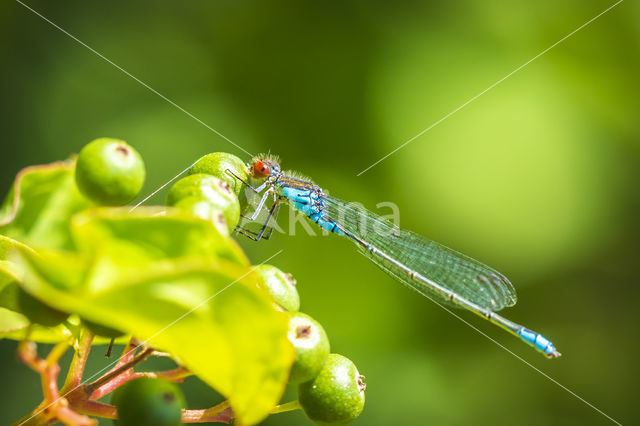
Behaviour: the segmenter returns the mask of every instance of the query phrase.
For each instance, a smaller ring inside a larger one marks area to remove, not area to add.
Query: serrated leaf
[[[82,196],[77,190],[74,179],[74,160],[69,160],[49,164],[27,167],[19,172],[10,191],[0,209],[0,233],[15,239],[40,247],[67,249],[72,249],[72,244],[69,229],[69,222],[72,215],[91,206],[91,202]]]

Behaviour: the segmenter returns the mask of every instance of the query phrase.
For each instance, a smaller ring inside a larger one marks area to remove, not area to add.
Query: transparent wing
[[[495,311],[515,304],[517,300],[515,289],[508,279],[498,272],[480,262],[454,250],[409,231],[403,230],[377,215],[367,210],[357,203],[349,203],[333,197],[325,195],[322,199],[324,206],[323,214],[340,225],[358,238],[370,244],[407,267],[481,307]],[[359,246],[362,253],[384,270],[406,285],[422,294],[437,298],[438,301],[457,307],[432,290],[424,283],[413,279],[404,271]]]

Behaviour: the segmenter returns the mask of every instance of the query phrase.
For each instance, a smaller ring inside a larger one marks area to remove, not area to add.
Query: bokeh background
[[[374,210],[377,202],[393,201],[400,207],[401,225],[491,264],[514,281],[521,301],[504,315],[549,336],[564,355],[550,362],[507,334],[463,311],[462,316],[512,351],[621,423],[637,423],[638,355],[640,216],[640,8],[636,2],[625,1],[360,177],[358,173],[614,3],[600,0],[530,2],[461,0],[446,2],[329,1],[53,2],[30,0],[29,5],[248,151],[279,153],[284,167],[299,170],[341,198],[360,201]],[[356,252],[351,244],[336,237],[308,236],[299,225],[296,236],[278,235],[263,243],[239,240],[255,264],[284,249],[273,263],[297,277],[303,310],[323,323],[334,351],[350,357],[367,377],[366,408],[356,425],[421,424],[608,424],[609,420],[430,301],[397,284]],[[125,138],[143,154],[148,168],[147,194],[208,151],[227,151],[248,159],[242,152],[16,2],[0,3],[1,91],[0,192],[6,192],[16,172],[24,166],[64,158],[98,136]],[[41,401],[38,377],[14,359],[15,341],[0,341],[0,423],[15,421]],[[220,397],[192,378],[184,386],[191,406],[202,408]],[[311,424],[300,411],[272,416],[265,425]],[[97,371],[108,362],[97,353],[89,365]],[[286,213],[279,224],[288,230]],[[163,203],[164,192],[151,201]],[[290,388],[284,400],[296,398]]]

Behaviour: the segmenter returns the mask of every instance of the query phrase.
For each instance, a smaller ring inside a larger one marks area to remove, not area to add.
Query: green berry
[[[202,174],[194,174],[181,179],[173,186],[169,192],[167,200],[167,204],[174,207],[178,202],[188,197],[199,197],[208,200],[214,207],[222,212],[226,221],[229,230],[233,230],[239,221],[240,209],[239,202],[237,196],[232,192],[228,183],[213,176],[200,173]]]
[[[142,187],[145,177],[145,168],[144,163],[139,153],[124,141],[110,138],[100,138],[89,143],[80,151],[76,163],[75,177],[77,186],[83,195],[95,202],[102,205],[123,205],[134,199]]]
[[[359,416],[363,409],[365,400],[364,390],[365,390],[364,376],[360,375],[354,363],[344,356],[336,354],[330,354],[322,370],[315,379],[299,385],[298,390],[299,401],[308,417],[317,423],[342,424],[349,423]]]
[[[247,167],[240,158],[231,154],[223,152],[214,152],[201,157],[196,164],[191,167],[187,173],[194,174],[202,173],[212,175],[228,183],[235,194],[239,195],[244,184],[240,181],[226,172],[227,169],[231,170],[234,174],[246,182],[248,181]]]
[[[176,426],[181,424],[181,410],[186,406],[183,394],[175,384],[160,379],[146,378],[140,378],[127,383],[115,391],[112,400],[118,411],[118,419],[115,423],[122,426]]]
[[[299,295],[295,286],[297,281],[290,275],[273,266],[264,264],[255,268],[254,271],[257,275],[260,287],[266,289],[272,297],[277,305],[288,311],[299,311],[300,303]]]
[[[119,330],[114,329],[88,320],[82,319],[83,324],[95,335],[100,336],[111,338],[116,338],[121,336],[125,334]]]
[[[34,297],[21,288],[18,288],[17,303],[20,312],[24,315],[33,323],[39,324],[48,327],[53,327],[66,320],[69,314],[60,311],[50,307]]]
[[[330,351],[330,346],[328,337],[322,326],[310,316],[299,312],[295,312],[290,314],[287,336],[293,345],[295,350],[296,355],[295,360],[291,368],[289,380],[290,383],[299,383],[308,381],[317,376],[324,366]]]
[[[222,211],[214,206],[210,201],[203,197],[197,196],[188,196],[178,201],[175,205],[175,207],[185,210],[196,216],[206,220],[212,222],[221,234],[228,237],[230,231],[227,226],[226,220]]]

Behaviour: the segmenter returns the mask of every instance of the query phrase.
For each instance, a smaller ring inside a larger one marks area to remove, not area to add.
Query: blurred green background
[[[640,79],[640,5],[624,2],[363,175],[355,175],[614,3],[603,1],[528,2],[461,0],[449,2],[324,1],[56,2],[30,0],[29,5],[251,153],[278,152],[285,168],[298,169],[341,198],[360,201],[374,210],[376,202],[393,201],[400,207],[401,225],[491,264],[513,280],[521,301],[504,315],[549,336],[564,356],[550,362],[505,333],[463,311],[462,317],[581,397],[622,423],[638,421],[636,398],[640,344],[637,331],[640,290],[637,269],[640,246]],[[284,249],[273,263],[297,277],[303,310],[322,322],[330,337],[333,351],[351,357],[368,380],[366,408],[356,425],[417,424],[608,424],[603,416],[425,298],[403,288],[357,253],[351,244],[336,237],[308,236],[299,225],[296,236],[278,235],[263,243],[239,240],[255,264]],[[0,192],[7,191],[15,174],[24,166],[64,158],[98,136],[126,139],[144,155],[148,171],[146,194],[207,152],[227,151],[248,159],[242,152],[17,3],[8,0],[0,5],[2,148],[0,162]],[[0,402],[0,422],[15,421],[41,401],[38,377],[14,359],[15,342],[1,341],[0,381],[5,385]],[[202,408],[220,397],[192,378],[185,387],[191,406]],[[264,424],[310,424],[301,412],[271,416]],[[97,371],[107,363],[98,350],[88,371]],[[288,230],[287,214],[281,215],[280,226]],[[164,193],[151,200],[161,204]]]

